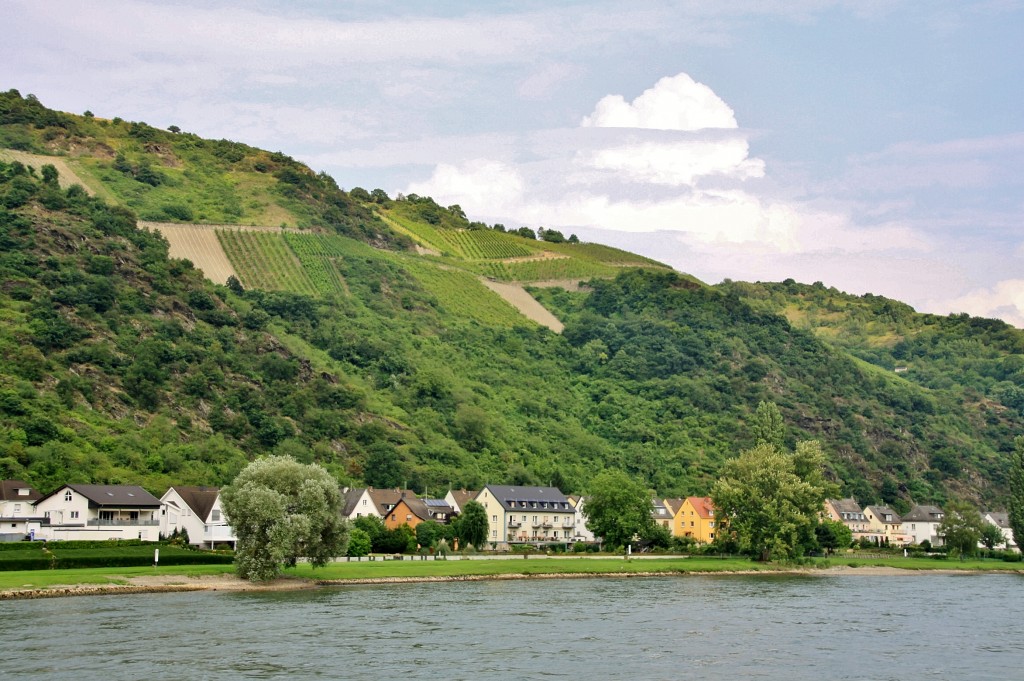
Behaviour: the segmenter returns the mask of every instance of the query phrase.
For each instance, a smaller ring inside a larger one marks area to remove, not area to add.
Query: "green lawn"
[[[151,566],[90,568],[58,570],[6,571],[0,573],[0,590],[40,589],[58,586],[83,585],[125,584],[128,577],[147,575],[180,575],[183,582],[191,576],[228,574],[234,572],[234,566],[230,564],[225,565],[163,566],[155,568]]]

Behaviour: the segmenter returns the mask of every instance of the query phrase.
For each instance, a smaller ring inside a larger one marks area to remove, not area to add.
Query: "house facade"
[[[902,532],[910,538],[910,543],[919,545],[926,540],[934,547],[941,546],[944,542],[943,537],[939,535],[938,529],[944,518],[944,512],[938,507],[931,505],[915,505],[908,513],[902,516]]]
[[[562,492],[556,488],[487,485],[475,499],[485,507],[489,523],[488,540],[497,546],[506,546],[511,543],[572,543],[576,530],[576,510]]]
[[[855,499],[851,498],[837,500],[829,499],[825,501],[824,515],[831,520],[841,522],[851,530],[853,540],[858,541],[863,538],[869,538],[873,537],[866,515]]]
[[[1,480],[0,485],[0,541],[20,541],[27,537],[34,537],[39,531],[44,518],[37,514],[34,503],[43,496],[22,480]]]
[[[187,532],[190,544],[206,548],[212,548],[219,544],[230,544],[233,548],[238,542],[222,511],[219,489],[211,487],[177,486],[169,488],[161,498],[160,534],[166,537],[177,531],[183,530]]]
[[[673,536],[682,537],[690,537],[699,543],[709,543],[713,542],[717,532],[718,523],[712,501],[710,497],[694,497],[684,498],[672,520],[672,530]]]
[[[993,525],[999,528],[1003,535],[1004,541],[1003,545],[1006,550],[1021,551],[1015,539],[1012,528],[1010,525],[1007,512],[991,511],[983,511],[982,516],[984,521]]]
[[[597,539],[592,531],[587,527],[585,511],[586,498],[578,495],[568,495],[567,498],[572,506],[575,510],[575,525],[573,537],[573,542],[585,542],[589,543],[597,541]]]
[[[892,509],[886,506],[876,505],[869,505],[864,508],[864,514],[868,524],[868,537],[877,544],[881,545],[887,542],[891,545],[904,546],[911,544],[911,538],[903,532],[902,518]]]
[[[404,524],[413,529],[422,522],[431,521],[446,525],[454,515],[454,511],[447,501],[438,499],[421,499],[414,496],[405,496],[400,499],[384,520],[385,527],[389,529],[396,529]]]
[[[159,540],[161,501],[139,486],[66,484],[35,502],[36,513],[45,518],[37,536],[50,540],[83,540],[138,539],[145,541],[155,541]]]
[[[444,499],[451,507],[455,514],[461,514],[463,505],[468,501],[475,499],[480,492],[476,490],[449,490]]]

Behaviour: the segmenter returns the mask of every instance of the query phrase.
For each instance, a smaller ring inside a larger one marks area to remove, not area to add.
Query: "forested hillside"
[[[37,153],[61,153],[96,191],[59,187],[55,169],[0,162],[0,477],[24,478],[45,492],[64,482],[136,482],[159,494],[170,484],[224,484],[251,458],[271,452],[322,463],[342,484],[402,485],[440,496],[450,485],[551,484],[578,493],[604,468],[621,468],[667,497],[708,493],[722,462],[749,444],[747,424],[760,400],[776,401],[789,425],[789,438],[819,437],[830,457],[830,475],[863,503],[941,502],[954,495],[1000,504],[1006,455],[1024,425],[1020,405],[1023,334],[997,321],[917,315],[895,301],[850,297],[819,287],[730,283],[712,288],[645,258],[552,232],[529,233],[469,222],[458,206],[442,207],[425,197],[392,197],[355,188],[347,193],[298,163],[235,143],[206,141],[178,132],[145,131],[181,165],[156,165],[151,147],[131,134],[139,125],[50,112],[35,101],[5,93],[0,110],[0,143]],[[282,232],[217,232],[241,281],[210,283],[186,261],[168,258],[165,239],[135,226],[138,216],[174,219],[173,199],[134,186],[147,158],[166,186],[180,192],[196,223],[265,222],[271,213],[297,228]],[[528,283],[553,279],[588,280],[584,287],[530,289],[566,326],[561,335],[534,324],[483,286],[480,276]],[[229,184],[242,210],[228,215],[217,193]],[[260,188],[238,181],[258,175],[272,180]],[[221,159],[216,149],[237,149],[241,159]],[[120,154],[132,170],[115,169]],[[94,150],[111,147],[105,161]]]

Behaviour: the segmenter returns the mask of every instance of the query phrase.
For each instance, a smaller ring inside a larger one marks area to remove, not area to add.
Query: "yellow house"
[[[714,539],[718,529],[718,522],[712,502],[711,497],[688,497],[683,500],[673,518],[672,529],[673,536],[686,537],[691,537],[699,543],[711,543]]]

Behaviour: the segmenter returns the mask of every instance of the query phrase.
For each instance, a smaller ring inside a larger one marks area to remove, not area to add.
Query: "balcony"
[[[104,519],[94,518],[87,521],[87,526],[123,526],[142,527],[159,526],[159,520],[155,519]]]
[[[206,525],[204,529],[203,538],[204,543],[209,543],[232,542],[236,541],[233,530],[230,525]]]
[[[507,523],[507,527],[512,528],[517,528],[521,527],[521,522],[512,520],[511,520]]]

